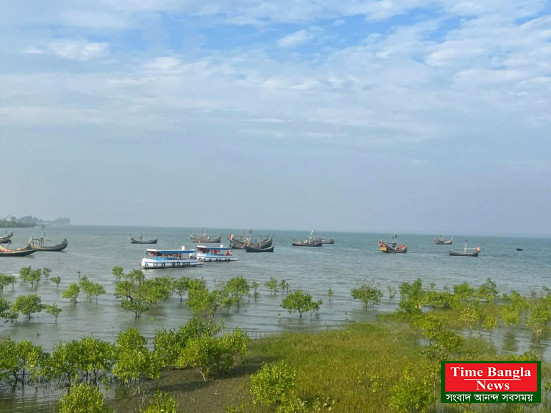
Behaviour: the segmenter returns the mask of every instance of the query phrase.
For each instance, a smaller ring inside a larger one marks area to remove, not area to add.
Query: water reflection
[[[507,330],[503,337],[503,350],[512,353],[518,353],[519,349],[519,347],[517,341],[516,335],[513,331],[509,330]]]

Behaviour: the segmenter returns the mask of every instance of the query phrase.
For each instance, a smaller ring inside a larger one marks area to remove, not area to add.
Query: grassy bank
[[[314,333],[295,333],[272,336],[252,341],[249,346],[248,363],[217,379],[203,383],[199,374],[191,370],[165,372],[162,379],[154,383],[145,393],[150,395],[157,389],[168,392],[185,412],[264,412],[277,410],[254,403],[250,392],[251,384],[250,377],[258,371],[264,363],[273,364],[283,361],[296,373],[294,392],[307,407],[307,411],[358,412],[395,412],[400,410],[392,406],[390,401],[394,386],[408,374],[414,383],[426,382],[437,397],[440,391],[439,372],[439,362],[428,349],[428,342],[422,331],[411,326],[408,320],[397,314],[383,316],[373,323],[352,323],[343,329]],[[510,356],[500,355],[492,344],[476,335],[466,338],[453,356],[453,360],[507,360]],[[522,405],[440,405],[437,400],[427,411],[451,412],[474,411],[522,411]],[[149,397],[140,399],[131,398],[111,404],[119,411],[138,411],[137,403],[146,404]],[[532,411],[550,411],[549,391],[543,390],[542,405],[532,405]],[[542,385],[549,381],[551,367],[549,363],[544,363]]]

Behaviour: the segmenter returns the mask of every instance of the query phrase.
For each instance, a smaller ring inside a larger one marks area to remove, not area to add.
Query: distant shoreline
[[[14,222],[6,221],[5,221],[0,221],[0,228],[31,228],[35,226],[37,225],[33,223]]]

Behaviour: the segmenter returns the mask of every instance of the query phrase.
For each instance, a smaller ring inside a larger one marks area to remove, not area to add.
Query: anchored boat
[[[197,251],[193,249],[187,251],[183,245],[181,249],[170,250],[162,249],[147,249],[145,257],[141,260],[141,267],[145,269],[179,268],[203,265],[203,262],[199,261],[197,257]]]
[[[231,247],[224,247],[221,243],[220,246],[213,246],[197,245],[197,257],[199,261],[206,262],[218,262],[237,261],[239,257],[235,257],[232,253]]]
[[[480,247],[472,248],[468,248],[467,245],[467,240],[465,240],[464,246],[464,250],[462,251],[454,251],[450,250],[449,253],[450,256],[461,256],[478,257],[479,253],[481,252],[481,248]]]
[[[64,250],[68,246],[68,242],[66,238],[60,243],[59,244],[51,245],[46,245],[45,242],[45,237],[35,239],[31,239],[29,244],[34,248],[39,251],[56,251],[56,252]]]
[[[20,256],[26,256],[31,254],[37,251],[38,250],[34,248],[29,243],[26,247],[17,249],[9,249],[2,246],[0,246],[0,257],[13,256],[11,257]]]
[[[130,240],[132,244],[157,244],[157,240],[159,239],[143,239],[143,238],[140,234],[140,236],[141,237],[137,238],[130,236]]]
[[[393,240],[390,244],[386,242],[382,239],[378,244],[380,248],[381,252],[388,253],[406,253],[407,251],[407,242],[401,245],[397,245],[397,235],[393,235]]]

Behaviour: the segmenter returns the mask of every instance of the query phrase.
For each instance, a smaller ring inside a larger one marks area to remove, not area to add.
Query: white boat
[[[199,261],[206,262],[238,261],[238,258],[233,255],[231,247],[224,247],[221,243],[220,246],[213,246],[197,245],[197,257]]]
[[[146,251],[146,255],[141,262],[141,267],[145,269],[179,268],[184,267],[203,265],[203,262],[198,259],[196,249],[186,250],[183,245],[180,250],[148,249]]]

